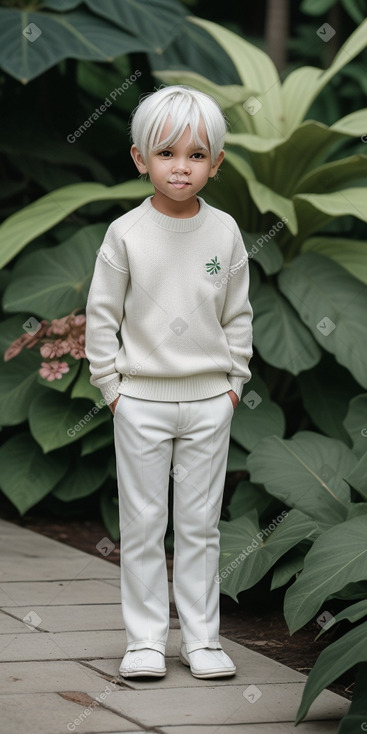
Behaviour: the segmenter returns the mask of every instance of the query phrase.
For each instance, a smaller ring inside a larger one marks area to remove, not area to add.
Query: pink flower
[[[70,369],[68,364],[65,362],[52,361],[50,362],[42,362],[41,367],[39,371],[40,376],[44,379],[51,382],[56,379],[58,380],[62,379],[62,375],[68,373]]]

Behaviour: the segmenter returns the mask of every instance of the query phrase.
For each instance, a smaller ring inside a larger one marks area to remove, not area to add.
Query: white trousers
[[[182,636],[188,652],[205,647],[222,649],[219,640],[219,584],[214,580],[218,573],[219,547],[219,524],[227,462],[233,406],[228,392],[217,396],[202,400],[178,402],[149,401],[121,395],[114,417],[115,444],[118,482],[121,542],[121,587],[122,611],[127,637],[127,650],[136,650],[148,647],[164,653],[169,629],[169,602],[164,540],[168,519],[168,491],[171,462],[174,485],[173,507],[174,541],[173,592],[179,617]]]

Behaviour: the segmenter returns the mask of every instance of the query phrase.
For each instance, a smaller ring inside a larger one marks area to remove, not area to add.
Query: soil
[[[251,590],[239,594],[239,603],[222,594],[221,599],[221,634],[234,641],[307,675],[313,666],[322,650],[350,627],[339,628],[326,634],[319,640],[314,640],[321,628],[315,619],[292,636],[290,636],[282,611],[284,591],[269,592],[269,578],[265,578]],[[101,556],[96,548],[97,543],[106,535],[106,529],[98,519],[58,519],[29,514],[21,518],[11,504],[6,501],[1,506],[1,515],[4,519],[93,555]],[[328,688],[351,701],[355,676],[355,669],[351,669]],[[105,558],[105,562],[119,564],[119,545],[116,541],[114,550]],[[327,610],[334,615],[342,608],[337,600],[327,603]],[[172,574],[172,556],[167,553],[167,565],[170,578]],[[177,617],[176,608],[171,604],[171,617]]]

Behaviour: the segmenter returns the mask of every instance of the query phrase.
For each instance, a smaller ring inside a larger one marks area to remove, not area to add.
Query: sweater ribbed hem
[[[210,398],[230,390],[231,386],[225,373],[219,372],[175,378],[158,378],[138,376],[134,376],[126,383],[120,383],[119,392],[127,396],[149,400],[182,402],[180,401],[190,401]]]

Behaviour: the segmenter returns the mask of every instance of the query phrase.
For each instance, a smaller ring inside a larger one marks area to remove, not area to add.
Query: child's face
[[[206,150],[201,147],[197,147],[190,142],[190,129],[188,125],[180,139],[169,148],[163,148],[151,154],[146,165],[140,153],[134,144],[131,149],[131,154],[140,173],[148,173],[156,192],[161,194],[165,199],[169,199],[182,204],[183,208],[207,183],[208,178],[214,177],[224,157],[224,150],[219,155],[217,160],[213,166],[209,150],[209,144],[205,127],[201,119],[198,130],[200,139],[205,143]],[[168,119],[162,131],[160,140],[164,140],[168,136],[171,129],[171,123]]]

